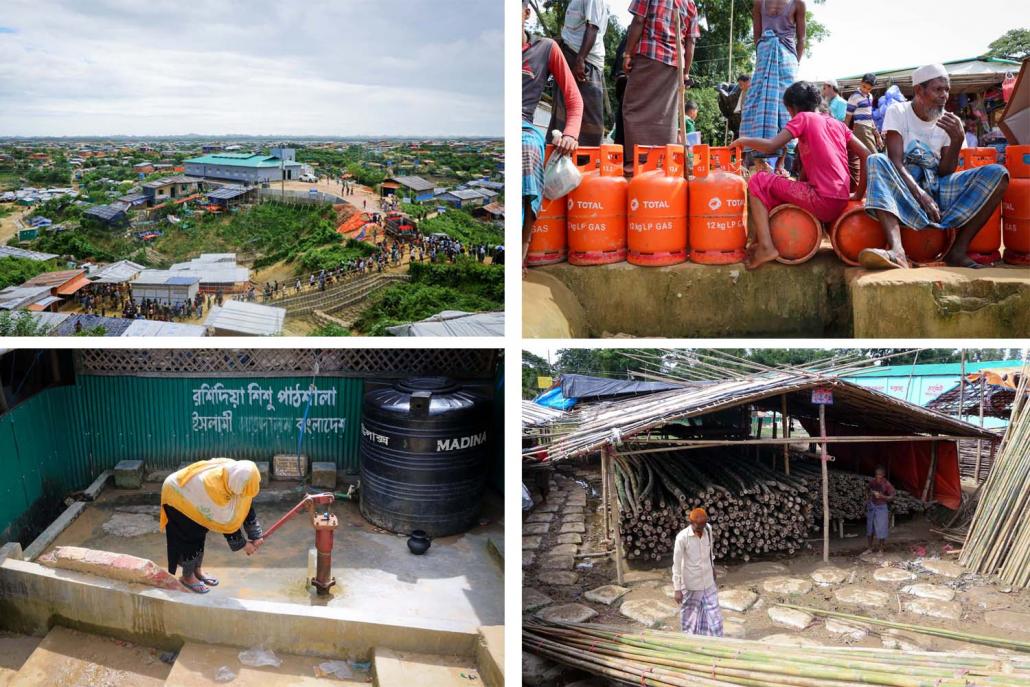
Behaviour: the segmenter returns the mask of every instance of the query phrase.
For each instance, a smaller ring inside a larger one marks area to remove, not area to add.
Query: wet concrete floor
[[[332,570],[337,582],[328,596],[317,596],[308,586],[308,551],[314,547],[314,533],[307,513],[300,513],[274,533],[253,556],[231,551],[221,534],[208,534],[203,570],[206,575],[217,577],[221,583],[207,595],[345,608],[389,622],[408,623],[412,620],[456,622],[472,626],[504,624],[504,584],[502,566],[488,554],[487,540],[503,541],[503,521],[486,516],[481,525],[462,535],[436,539],[427,554],[417,557],[407,550],[406,537],[386,532],[362,519],[356,502],[340,502],[331,507],[341,523],[335,534]],[[155,561],[162,567],[167,565],[165,536],[147,525],[147,516],[157,523],[157,505],[126,505],[126,492],[107,490],[72,523],[51,546],[70,545],[130,554]],[[255,504],[260,522],[267,528],[296,503],[299,497],[272,503]],[[158,504],[156,493],[144,498],[151,504]],[[119,521],[127,527],[111,527]]]

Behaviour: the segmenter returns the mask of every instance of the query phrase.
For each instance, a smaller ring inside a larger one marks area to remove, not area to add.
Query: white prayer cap
[[[930,80],[941,77],[947,77],[948,75],[946,70],[942,64],[931,64],[920,67],[913,73],[912,80],[913,85],[917,85],[922,84]]]
[[[839,92],[840,90],[838,83],[835,79],[828,79],[822,82],[824,85],[828,85],[832,87],[834,91]]]

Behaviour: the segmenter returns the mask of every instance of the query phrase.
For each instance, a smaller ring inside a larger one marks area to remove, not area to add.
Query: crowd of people
[[[956,237],[944,259],[949,266],[980,267],[968,254],[968,244],[999,205],[1009,180],[1004,166],[994,164],[957,172],[959,151],[970,144],[970,124],[945,109],[951,88],[947,70],[940,64],[927,64],[913,72],[913,99],[891,103],[878,130],[873,120],[875,76],[867,73],[857,91],[845,100],[835,80],[818,84],[795,79],[806,41],[805,0],[752,0],[755,73],[741,76],[733,92],[723,92],[723,106],[731,99],[734,107],[725,116],[749,168],[749,206],[756,230],[750,237],[745,266],[751,270],[779,257],[769,235],[768,214],[787,202],[801,207],[830,224],[844,211],[848,201],[866,196],[865,210],[882,225],[890,245],[885,249],[866,249],[858,257],[866,269],[905,268],[909,265],[901,239],[901,225],[917,231],[954,231]],[[531,231],[542,202],[545,144],[543,132],[533,124],[534,113],[549,83],[554,82],[554,105],[548,131],[558,131],[553,154],[570,155],[580,146],[599,146],[605,134],[604,33],[608,25],[608,0],[570,0],[559,41],[532,35],[526,30],[532,3],[523,0],[522,90],[523,262],[528,252]],[[615,121],[610,140],[624,146],[625,174],[631,177],[634,147],[682,143],[697,115],[697,105],[689,100],[694,46],[700,33],[694,0],[630,0],[629,11],[633,18],[615,61]]]
[[[117,317],[127,319],[143,319],[170,322],[191,321],[203,318],[205,312],[215,305],[222,305],[225,298],[224,292],[220,290],[214,293],[199,293],[193,298],[180,303],[170,303],[147,298],[134,299],[131,282],[119,283],[94,283],[79,291],[76,297],[78,306],[83,313],[105,317]]]

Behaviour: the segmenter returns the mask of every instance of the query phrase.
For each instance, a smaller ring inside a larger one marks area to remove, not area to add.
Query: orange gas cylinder
[[[646,266],[661,266],[682,263],[687,260],[687,182],[684,176],[685,153],[682,144],[650,147],[635,146],[634,175],[628,186],[627,241],[627,261],[632,264]],[[641,164],[641,154],[646,154],[646,160]]]
[[[787,204],[774,207],[769,216],[769,220],[771,239],[779,254],[777,261],[784,264],[799,264],[810,260],[818,250],[823,237],[822,223],[811,213],[795,205]]]
[[[744,259],[747,240],[746,183],[739,173],[743,156],[741,148],[712,148],[703,144],[692,147],[694,159],[693,178],[689,183],[688,219],[690,254],[691,261],[702,264],[726,264],[740,262]]]
[[[877,248],[884,249],[888,247],[887,237],[879,221],[873,218],[865,211],[864,201],[852,201],[847,204],[845,211],[834,224],[830,233],[831,244],[835,252],[845,264],[859,266],[858,257],[861,251],[868,248]]]
[[[987,220],[984,225],[970,241],[968,253],[971,259],[980,264],[992,264],[1001,260],[1000,252],[1002,237],[1001,204]],[[960,150],[958,171],[995,163],[997,154],[994,148],[968,148]]]
[[[926,265],[941,261],[954,242],[955,236],[954,229],[942,230],[931,227],[918,231],[906,226],[902,225],[900,231],[902,245],[909,260],[916,265]]]
[[[1009,185],[1003,197],[1002,207],[1003,211],[1003,230],[1005,250],[1004,259],[1006,263],[1017,265],[1030,265],[1030,145],[1009,146],[1006,150],[1006,166],[1010,174]]]
[[[567,196],[552,200],[543,198],[540,211],[532,227],[526,262],[527,266],[537,266],[563,262],[567,257],[566,212]],[[545,164],[552,154],[553,146],[548,144],[545,157]]]
[[[568,248],[568,263],[575,265],[595,265],[619,262],[626,260],[626,208],[627,182],[624,177],[622,145],[603,145],[598,148],[582,148],[577,151],[577,163],[583,173],[583,180],[575,190],[568,195],[567,208]]]

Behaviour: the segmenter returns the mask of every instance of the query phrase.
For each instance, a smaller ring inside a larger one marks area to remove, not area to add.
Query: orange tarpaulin
[[[369,223],[370,219],[366,213],[356,213],[340,224],[337,228],[337,232],[341,234],[348,234],[357,231],[366,224]]]
[[[966,376],[967,381],[974,382],[982,378],[990,385],[1001,386],[1016,390],[1018,386],[1019,378],[1021,372],[1020,368],[999,368],[997,369],[984,369]]]

